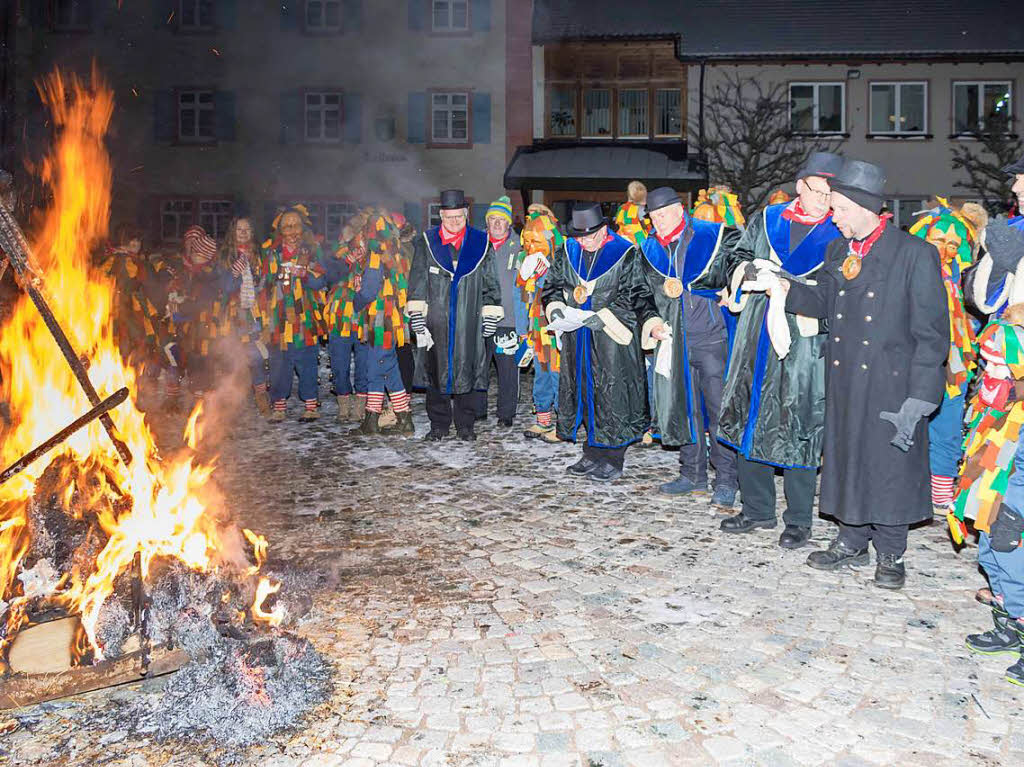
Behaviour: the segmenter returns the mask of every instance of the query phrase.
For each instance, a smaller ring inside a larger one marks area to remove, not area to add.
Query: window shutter
[[[407,143],[426,143],[426,124],[427,94],[423,92],[414,92],[409,94],[408,105]]]
[[[343,105],[344,122],[343,135],[344,141],[352,143],[360,143],[362,136],[362,120],[361,97],[359,93],[345,93],[343,96]]]
[[[491,143],[491,97],[489,93],[473,92],[472,97],[472,138],[474,143],[487,144]]]
[[[362,0],[342,0],[342,27],[344,33],[356,32],[362,29],[363,23],[363,4]]]
[[[295,30],[300,27],[302,10],[301,5],[301,0],[280,0],[280,28],[283,30]]]
[[[491,27],[491,0],[472,0],[470,13],[472,28],[477,31],[488,31]]]
[[[408,26],[410,30],[420,30],[424,29],[425,19],[426,14],[427,0],[408,0]]]
[[[172,30],[176,28],[177,9],[178,3],[173,0],[152,0],[153,16],[153,26],[157,29],[166,28]],[[168,24],[168,19],[172,20]]]
[[[175,141],[178,137],[178,115],[176,94],[172,91],[156,91],[154,95],[154,137],[157,142],[168,142]]]
[[[215,134],[217,139],[223,141],[234,141],[236,137],[236,122],[235,93],[231,91],[215,91],[214,96],[215,120]]]
[[[299,143],[303,140],[304,132],[302,93],[296,89],[281,93],[280,108],[281,126],[280,143],[285,144]]]
[[[423,227],[423,209],[419,202],[405,202],[403,208],[404,214],[408,223],[419,230]]]
[[[214,23],[216,28],[230,30],[235,28],[237,17],[237,0],[217,0],[214,4]]]
[[[479,229],[486,229],[486,223],[485,219],[487,209],[489,208],[489,204],[474,204],[471,206],[470,217],[470,225]]]

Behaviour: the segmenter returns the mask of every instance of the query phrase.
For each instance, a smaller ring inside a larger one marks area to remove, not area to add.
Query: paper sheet
[[[595,312],[588,310],[581,310],[574,307],[565,307],[563,317],[549,323],[548,328],[556,332],[571,332],[579,329],[589,317],[594,316]]]

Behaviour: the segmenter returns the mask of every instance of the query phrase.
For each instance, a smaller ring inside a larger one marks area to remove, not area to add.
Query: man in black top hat
[[[557,436],[564,441],[575,441],[581,424],[587,429],[582,459],[568,467],[568,472],[606,482],[621,477],[626,447],[642,437],[648,423],[643,354],[640,345],[634,294],[636,252],[629,241],[611,232],[598,204],[585,202],[574,207],[565,247],[554,253],[541,295],[549,323],[563,317],[568,307],[594,312],[580,329],[563,333],[560,364]]]
[[[890,225],[883,215],[885,175],[879,166],[847,159],[831,183],[833,220],[844,237],[830,242],[815,286],[785,279],[779,283],[786,294],[786,311],[827,319],[830,333],[826,346],[826,412],[820,510],[839,522],[839,534],[827,550],[813,552],[806,562],[817,569],[832,570],[847,565],[863,565],[869,562],[868,542],[873,541],[877,557],[875,585],[892,589],[902,588],[906,577],[903,559],[909,525],[931,517],[927,417],[942,400],[950,339],[947,303],[935,249],[927,243]]]
[[[487,233],[467,226],[468,205],[462,190],[441,191],[441,225],[427,230],[416,242],[410,273],[406,311],[420,347],[417,377],[427,385],[426,407],[431,426],[427,441],[440,441],[448,435],[453,418],[459,440],[474,440],[474,391],[486,391],[488,378],[485,338],[492,336],[503,313],[499,283],[493,260],[487,257]]]

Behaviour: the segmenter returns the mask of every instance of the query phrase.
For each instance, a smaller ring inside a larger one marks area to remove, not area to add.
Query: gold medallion
[[[663,284],[663,291],[668,298],[675,299],[680,297],[683,291],[683,284],[681,280],[674,277],[672,277],[665,280]]]
[[[851,253],[844,261],[842,265],[841,271],[845,279],[849,280],[853,280],[860,274],[862,266],[860,258],[856,255]]]
[[[583,304],[588,298],[588,293],[586,287],[583,285],[579,285],[574,288],[573,297],[577,304]]]

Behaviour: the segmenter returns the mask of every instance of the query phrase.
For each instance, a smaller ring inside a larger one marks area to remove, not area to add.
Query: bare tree
[[[965,190],[969,196],[979,199],[990,214],[1005,213],[1012,180],[1001,169],[1007,165],[1019,159],[1024,152],[1024,141],[1010,133],[1009,121],[1003,116],[990,116],[987,121],[988,131],[977,134],[977,141],[966,142],[952,147],[952,169],[965,172],[967,182],[957,182],[956,188]]]
[[[690,132],[690,140],[707,158],[710,182],[728,185],[737,195],[742,209],[747,216],[764,205],[771,191],[781,185],[791,182],[810,154],[816,151],[833,150],[838,140],[794,133],[791,126],[791,108],[787,86],[783,83],[764,83],[756,78],[725,74],[723,82],[717,83],[705,99],[705,133],[703,145],[695,125]]]

